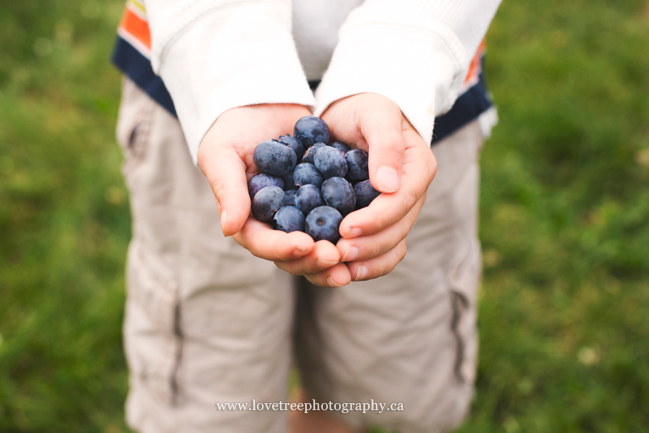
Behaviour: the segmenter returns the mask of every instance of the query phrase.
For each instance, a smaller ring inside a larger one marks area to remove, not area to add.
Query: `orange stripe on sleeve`
[[[468,73],[465,79],[465,83],[477,78],[480,72],[481,68],[481,60],[485,50],[486,44],[484,39],[480,44],[473,58],[469,67]]]
[[[151,50],[151,38],[150,29],[147,21],[144,20],[127,8],[126,8],[119,27],[130,34],[147,48]]]

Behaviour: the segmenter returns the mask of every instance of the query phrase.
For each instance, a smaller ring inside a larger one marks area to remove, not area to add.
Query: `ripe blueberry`
[[[305,217],[303,213],[293,206],[286,206],[279,209],[275,214],[273,218],[273,226],[275,230],[281,230],[287,233],[295,231],[304,231]]]
[[[303,186],[299,188],[295,197],[295,205],[304,215],[308,215],[314,208],[325,205],[325,203],[321,196],[319,188],[314,185],[309,184]]]
[[[254,198],[252,200],[252,212],[254,217],[261,222],[270,222],[277,211],[282,207],[285,194],[283,190],[276,186],[269,186],[258,191]]]
[[[294,184],[298,186],[298,187],[309,184],[312,184],[320,188],[324,180],[324,178],[314,165],[309,163],[301,163],[296,166],[294,172]]]
[[[286,136],[280,136],[278,141],[284,144],[293,149],[297,157],[297,161],[300,161],[304,152],[305,148],[300,140],[287,134]]]
[[[343,216],[353,211],[355,208],[356,199],[354,191],[350,183],[343,178],[337,177],[333,177],[324,181],[321,190],[322,197],[327,205],[337,209]]]
[[[374,189],[369,180],[365,180],[357,183],[353,186],[356,197],[356,209],[360,209],[368,206],[380,193],[380,192]]]
[[[343,155],[347,152],[351,150],[351,148],[347,145],[343,143],[339,142],[334,142],[330,144],[330,146],[339,150]]]
[[[296,137],[307,147],[319,142],[328,143],[330,139],[330,131],[328,125],[320,118],[313,116],[305,116],[297,121],[294,127],[294,137]]]
[[[342,153],[333,147],[329,146],[322,147],[324,148],[319,149],[314,158],[314,165],[322,174],[327,179],[333,177],[344,177],[347,173],[348,169],[346,160]]]
[[[283,179],[279,177],[270,175],[265,173],[260,173],[254,176],[253,176],[248,185],[249,194],[253,199],[257,192],[263,188],[269,186],[276,186],[282,188],[284,188],[285,183]]]
[[[369,179],[368,164],[368,156],[367,152],[361,149],[353,149],[345,154],[346,159],[348,167],[348,171],[347,176],[354,181],[358,181],[365,180]]]
[[[262,172],[280,177],[290,172],[295,166],[297,162],[297,157],[295,153],[292,149],[285,145],[276,141],[266,141],[259,144],[255,149],[253,156],[254,163]]]
[[[315,156],[319,150],[328,146],[323,143],[317,143],[312,146],[306,150],[301,161],[302,163],[307,162],[313,164],[314,164]]]
[[[334,208],[327,206],[321,206],[312,210],[307,216],[305,222],[305,231],[316,241],[323,240],[327,240],[334,244],[340,239],[339,226],[343,218],[341,214]]]

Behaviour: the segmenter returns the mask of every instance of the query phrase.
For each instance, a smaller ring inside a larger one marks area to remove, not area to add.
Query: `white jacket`
[[[192,155],[195,161],[200,142],[210,127],[222,113],[234,107],[263,103],[294,103],[311,107],[315,115],[320,115],[332,102],[350,95],[367,92],[380,94],[393,100],[427,143],[431,141],[434,118],[450,109],[458,95],[471,60],[486,32],[501,0],[255,0],[145,0],[146,15],[151,31],[151,60],[154,71],[161,76],[172,98]],[[314,98],[309,88],[307,79],[323,78]]]

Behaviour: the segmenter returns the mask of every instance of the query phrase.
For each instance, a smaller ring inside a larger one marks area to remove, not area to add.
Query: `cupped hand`
[[[327,279],[333,275],[336,281],[346,285],[351,279],[348,268],[342,264],[339,251],[329,242],[314,242],[310,236],[301,232],[286,233],[274,230],[267,224],[258,221],[250,215],[251,202],[247,186],[249,179],[259,171],[253,161],[254,149],[261,142],[293,132],[294,125],[298,119],[312,114],[304,106],[289,104],[262,104],[231,109],[220,116],[203,139],[198,154],[198,164],[210,183],[215,196],[220,216],[222,230],[225,236],[231,236],[255,256],[276,262],[279,267],[297,275],[305,275],[315,284],[331,286],[340,284]],[[328,268],[335,268],[323,279],[319,273]]]
[[[426,197],[426,192],[436,173],[437,163],[428,143],[425,142],[401,112],[398,106],[389,99],[377,94],[365,93],[338,100],[330,106],[321,117],[328,123],[334,139],[368,151],[370,182],[381,194],[367,207],[351,213],[345,217],[340,226],[341,239],[336,246],[342,261],[346,264],[352,280],[356,281],[373,279],[389,273],[406,255],[406,236],[414,224]],[[342,282],[340,267],[333,267],[310,275],[311,280]]]
[[[258,143],[292,132],[293,125],[300,117],[311,114],[304,106],[289,104],[263,104],[235,108],[223,113],[212,126],[202,141],[198,153],[198,164],[208,180],[214,193],[219,212],[222,231],[225,236],[233,236],[235,240],[255,255],[270,260],[286,259],[304,256],[313,250],[314,242],[310,237],[303,233],[288,234],[272,230],[265,224],[259,222],[250,216],[251,201],[247,186],[249,179],[258,172],[253,160],[254,151]]]

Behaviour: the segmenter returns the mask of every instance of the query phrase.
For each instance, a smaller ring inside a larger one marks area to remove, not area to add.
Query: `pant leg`
[[[371,281],[354,283],[340,288],[320,288],[304,282],[299,294],[296,333],[296,357],[307,394],[323,402],[402,402],[405,411],[335,414],[356,427],[377,425],[404,433],[426,433],[448,431],[457,426],[467,413],[472,393],[477,354],[476,299],[481,270],[479,241],[477,237],[478,187],[479,174],[478,159],[482,136],[477,122],[473,122],[433,147],[438,163],[438,170],[416,224],[407,237],[407,255],[390,274]]]
[[[223,237],[212,191],[202,173],[192,163],[178,121],[129,81],[125,80],[118,124],[118,140],[125,153],[124,175],[130,192],[133,232],[127,260],[127,299],[124,328],[125,349],[130,373],[130,388],[126,406],[129,427],[141,433],[206,433],[286,432],[287,428],[287,413],[268,411],[258,412],[216,411],[215,402],[286,401],[288,376],[291,359],[291,327],[294,308],[294,295],[291,278],[271,263],[254,257],[230,238]]]

